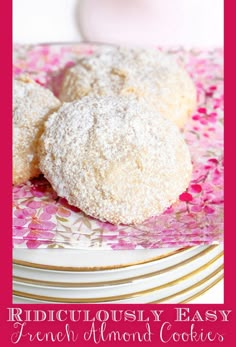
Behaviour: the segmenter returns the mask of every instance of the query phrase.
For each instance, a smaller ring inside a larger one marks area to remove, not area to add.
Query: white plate
[[[216,284],[223,278],[223,270],[217,269],[214,274],[211,274],[207,276],[200,281],[198,281],[192,285],[181,290],[169,296],[165,296],[160,299],[158,291],[154,291],[145,295],[118,301],[113,302],[116,303],[176,303],[185,303],[189,302],[194,299],[210,289]],[[36,304],[45,303],[67,303],[67,301],[64,302],[63,300],[57,302],[55,299],[51,302],[50,298],[41,300],[37,296],[24,293],[15,292],[13,299],[13,303],[38,303]],[[104,303],[113,303],[111,301]]]
[[[55,286],[32,283],[25,283],[18,278],[14,282],[14,289],[16,293],[23,293],[27,296],[33,295],[36,298],[62,302],[136,302],[137,297],[139,302],[149,302],[145,300],[161,300],[168,296],[173,296],[189,287],[195,287],[197,283],[201,283],[203,279],[208,278],[207,281],[216,276],[222,271],[223,263],[222,246],[215,246],[206,252],[206,250],[175,266],[170,267],[130,279],[124,283],[120,282],[100,283],[88,283],[83,285],[71,286],[70,285],[58,287],[55,282]]]
[[[136,264],[143,263],[167,256],[181,251],[184,248],[171,248],[149,249],[113,251],[109,250],[93,250],[57,249],[25,249],[15,248],[13,251],[13,264],[24,265],[31,267],[45,268],[51,270],[83,270],[87,268],[88,270],[107,269],[115,267],[122,267]]]
[[[13,269],[13,273],[14,277],[51,282],[72,283],[89,283],[106,282],[129,279],[138,276],[145,275],[152,272],[159,271],[171,266],[175,266],[184,261],[192,261],[193,257],[199,258],[206,253],[209,255],[221,246],[200,246],[186,249],[163,258],[135,265],[110,269],[106,270],[88,271],[88,269],[85,271],[60,271],[30,267],[14,264]]]

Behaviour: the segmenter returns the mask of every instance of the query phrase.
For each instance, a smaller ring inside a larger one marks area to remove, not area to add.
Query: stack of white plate
[[[190,301],[212,287],[223,278],[223,245],[211,245],[183,248],[116,251],[92,250],[40,249],[36,250],[22,249],[15,249],[13,255],[13,303],[141,303],[184,303]]]

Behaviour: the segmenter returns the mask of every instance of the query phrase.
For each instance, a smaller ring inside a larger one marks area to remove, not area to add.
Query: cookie
[[[70,204],[76,206],[87,214],[102,221],[107,221],[114,224],[137,224],[154,215],[160,214],[169,206],[178,199],[179,195],[187,188],[191,177],[192,166],[188,148],[178,128],[171,122],[157,113],[149,110],[144,102],[131,96],[121,97],[88,97],[62,105],[57,112],[51,115],[45,124],[45,130],[40,140],[39,150],[40,168],[60,197],[66,198]]]
[[[32,178],[37,177],[40,173],[38,165],[37,149],[38,140],[43,130],[44,122],[47,118],[49,113],[60,107],[60,102],[50,91],[36,83],[28,77],[22,77],[13,81],[13,184],[18,184],[23,183]]]
[[[149,104],[150,108],[172,121],[179,127],[183,127],[187,120],[194,110],[196,103],[196,92],[194,84],[185,70],[170,56],[160,51],[155,50],[133,49],[114,47],[108,47],[104,46],[97,51],[94,55],[80,59],[77,64],[66,71],[62,83],[59,98],[63,101],[71,101],[79,99],[86,95],[95,96],[112,96],[134,94],[137,98],[146,100]]]

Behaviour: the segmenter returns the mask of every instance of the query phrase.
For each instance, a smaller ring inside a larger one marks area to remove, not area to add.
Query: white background
[[[168,45],[201,46],[223,46],[223,0],[13,0],[13,41],[20,43],[59,42],[88,40],[97,41],[126,43]],[[223,281],[222,281],[199,298],[194,300],[195,303],[223,303]]]

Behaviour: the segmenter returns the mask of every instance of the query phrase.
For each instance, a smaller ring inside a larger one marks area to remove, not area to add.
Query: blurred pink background
[[[26,0],[13,0],[13,36],[14,42],[25,43],[79,41],[85,40],[140,45],[180,45],[188,47],[196,47],[223,46],[223,0],[42,0],[38,1]]]

